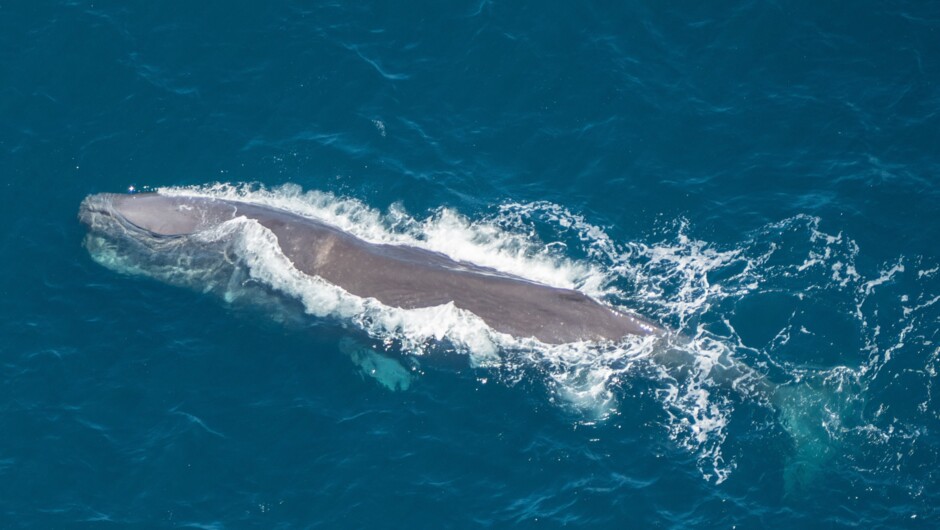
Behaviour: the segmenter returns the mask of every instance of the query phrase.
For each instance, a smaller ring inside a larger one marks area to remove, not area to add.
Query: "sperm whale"
[[[606,305],[579,291],[550,286],[422,248],[406,245],[372,243],[323,221],[278,208],[255,203],[193,195],[165,195],[157,193],[119,194],[104,193],[87,196],[80,206],[79,220],[89,228],[85,244],[97,262],[120,269],[200,289],[207,283],[245,282],[238,274],[241,248],[228,245],[224,238],[258,237],[259,233],[233,224],[234,230],[225,230],[227,224],[246,220],[265,231],[265,243],[271,240],[296,274],[324,281],[361,298],[371,298],[386,306],[405,309],[431,308],[449,304],[475,315],[492,330],[520,339],[533,338],[549,346],[568,343],[616,341],[630,336],[651,337],[656,345],[650,360],[678,381],[702,376],[717,384],[767,399],[778,412],[782,426],[793,439],[793,448],[784,475],[786,491],[795,491],[814,480],[840,446],[825,427],[825,420],[851,412],[847,405],[820,385],[802,384],[778,386],[749,365],[728,354],[716,362],[698,363],[697,350],[686,347],[692,338],[668,331],[648,319]],[[412,375],[404,367],[347,337],[339,346],[364,372],[390,390],[406,390],[412,382]],[[271,300],[261,296],[248,300],[263,304]],[[292,289],[280,294],[299,296]]]
[[[172,196],[155,193],[123,194],[102,193],[89,196],[82,202],[78,218],[93,231],[106,231],[112,237],[173,239],[203,232],[240,217],[256,221],[275,236],[281,252],[300,273],[320,278],[356,296],[375,299],[386,306],[407,309],[427,308],[450,303],[479,317],[493,330],[519,338],[534,338],[546,344],[559,344],[584,341],[614,341],[629,335],[660,335],[663,329],[647,319],[608,306],[576,290],[553,287],[468,262],[455,260],[443,254],[411,246],[368,242],[329,224],[273,207],[231,200],[194,196]]]

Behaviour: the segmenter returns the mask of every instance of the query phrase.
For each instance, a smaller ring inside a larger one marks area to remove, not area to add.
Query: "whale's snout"
[[[95,227],[104,219],[112,219],[114,215],[113,205],[116,194],[108,193],[101,193],[87,196],[81,203],[78,216],[80,222],[90,229]]]
[[[116,222],[126,227],[139,229],[157,236],[176,236],[190,234],[216,225],[233,218],[236,212],[236,207],[212,199],[197,201],[192,198],[167,196],[154,193],[128,194],[102,193],[88,196],[82,203],[79,212],[79,220],[91,229],[105,222]]]

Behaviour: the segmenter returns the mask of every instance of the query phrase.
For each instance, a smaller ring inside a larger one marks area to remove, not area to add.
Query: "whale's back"
[[[582,341],[616,340],[628,335],[645,335],[662,332],[660,328],[645,320],[609,307],[576,290],[552,287],[471,263],[457,261],[445,255],[417,247],[370,243],[317,221],[264,208],[239,208],[239,213],[257,220],[275,234],[283,252],[301,272],[319,276],[357,296],[372,297],[389,306],[411,309],[435,306],[453,302],[456,307],[472,312],[496,330],[517,337],[534,337],[545,343],[562,343]]]

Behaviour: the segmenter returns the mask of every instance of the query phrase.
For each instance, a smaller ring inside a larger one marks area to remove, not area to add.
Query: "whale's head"
[[[237,207],[235,203],[211,198],[167,196],[154,193],[128,194],[114,194],[104,193],[87,196],[81,204],[78,217],[88,230],[83,243],[93,260],[118,272],[148,276],[179,285],[214,285],[215,279],[232,275],[232,264],[225,259],[228,239],[212,237],[211,230],[234,218]]]
[[[233,218],[236,212],[236,206],[221,200],[196,197],[167,196],[154,193],[130,194],[118,194],[104,193],[89,196],[82,202],[79,213],[79,220],[92,231],[119,228],[131,231],[141,231],[152,236],[183,236],[211,228]]]

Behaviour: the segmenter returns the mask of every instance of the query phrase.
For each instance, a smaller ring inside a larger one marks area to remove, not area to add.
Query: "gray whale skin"
[[[271,207],[222,199],[142,193],[138,194],[98,194],[87,197],[81,204],[79,219],[92,230],[104,220],[122,226],[122,237],[147,236],[161,238],[177,238],[208,229],[240,216],[255,220],[273,233],[283,254],[304,274],[318,276],[352,294],[366,298],[371,297],[388,306],[409,309],[436,306],[453,302],[455,306],[475,314],[494,330],[519,338],[533,337],[543,343],[556,344],[583,341],[617,340],[629,335],[660,335],[662,328],[642,318],[613,309],[577,291],[548,286],[467,262],[456,261],[440,253],[403,245],[373,244],[325,223]]]

